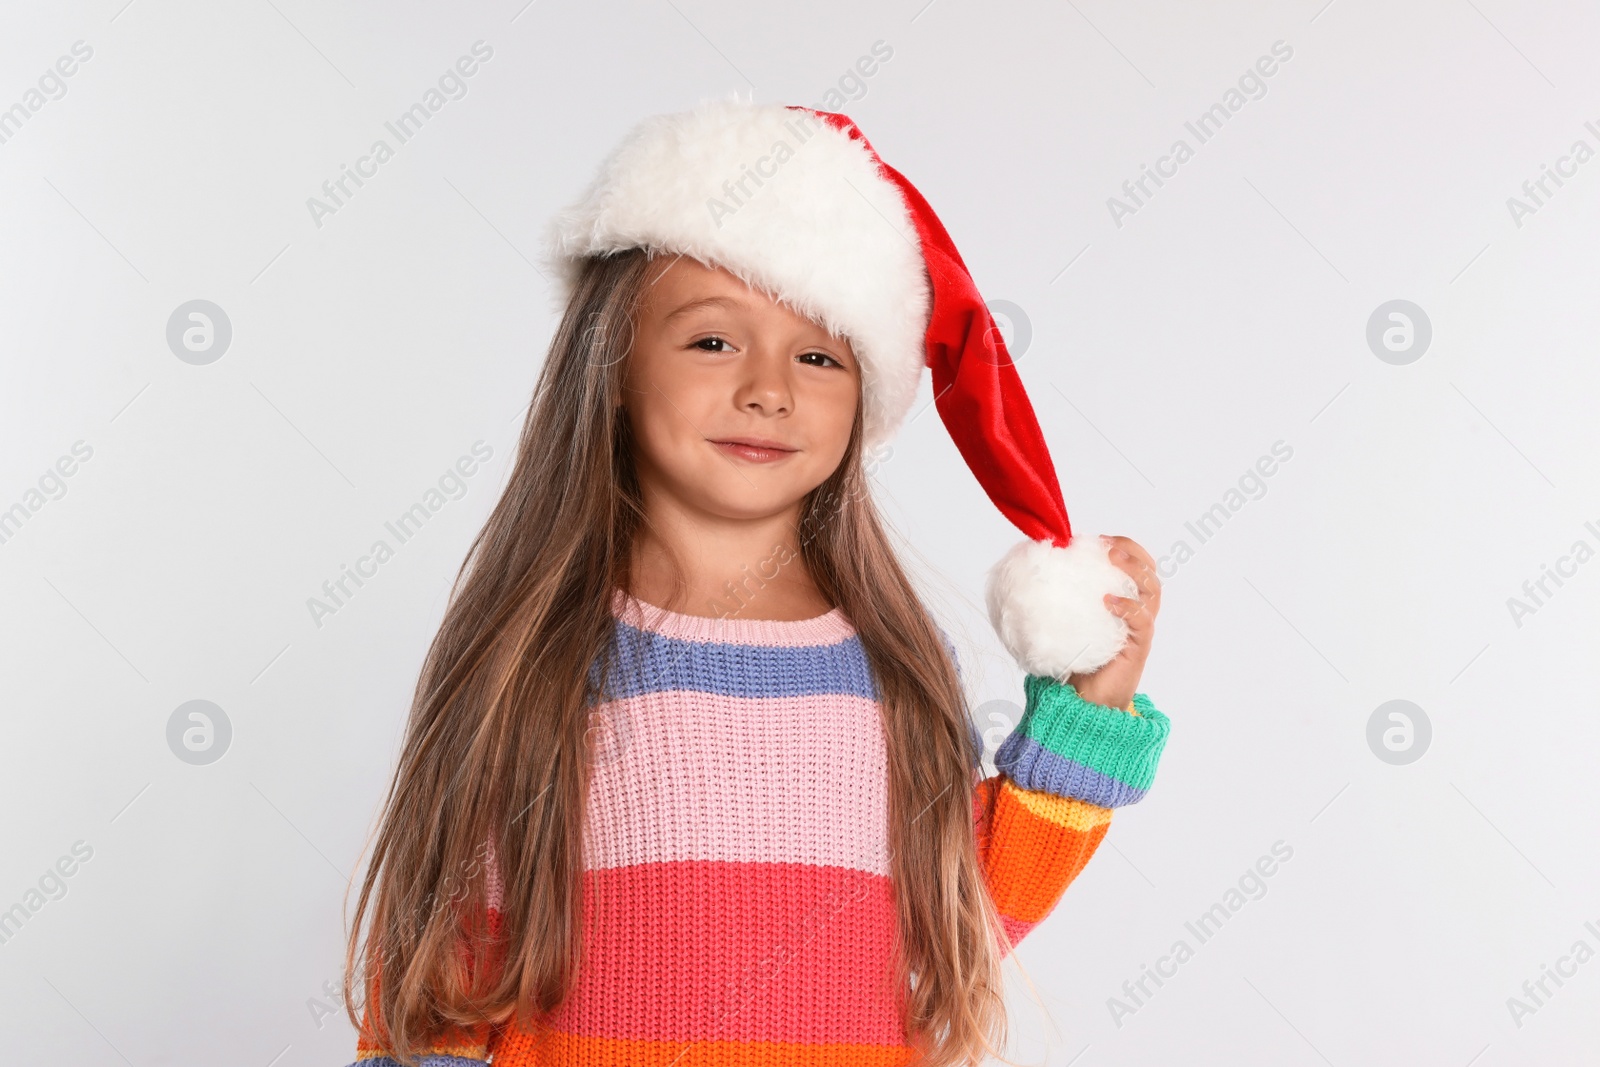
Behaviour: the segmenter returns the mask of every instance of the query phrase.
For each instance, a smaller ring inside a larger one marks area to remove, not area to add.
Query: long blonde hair
[[[420,672],[402,751],[383,809],[348,940],[344,992],[350,1020],[359,1027],[352,991],[382,970],[383,979],[362,1006],[390,1050],[410,1060],[444,1032],[515,1020],[526,1030],[560,1005],[574,982],[581,955],[582,824],[593,742],[591,716],[613,661],[612,590],[630,588],[631,547],[644,517],[626,419],[618,407],[622,372],[651,257],[636,249],[588,260],[543,364],[507,487],[467,554],[445,615]],[[985,888],[975,836],[973,789],[979,764],[961,686],[949,652],[885,535],[868,489],[858,416],[846,456],[832,476],[806,498],[797,537],[801,557],[818,589],[853,622],[878,684],[888,759],[889,848],[898,935],[895,969],[906,1032],[928,1067],[976,1062],[1005,1044],[1002,957],[1009,943]],[[482,855],[488,842],[504,889],[495,930],[485,924],[490,891]],[[370,904],[371,929],[360,937]]]

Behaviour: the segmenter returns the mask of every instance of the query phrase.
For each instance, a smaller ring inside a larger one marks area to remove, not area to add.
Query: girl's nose
[[[736,399],[741,409],[757,411],[766,415],[788,414],[792,409],[793,403],[792,385],[789,378],[788,367],[780,355],[770,352],[754,351],[746,361],[747,372]]]

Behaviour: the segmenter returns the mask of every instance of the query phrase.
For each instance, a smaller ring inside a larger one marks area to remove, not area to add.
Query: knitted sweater
[[[907,1063],[911,1054],[889,978],[897,932],[889,863],[887,761],[875,682],[856,630],[839,609],[801,622],[698,617],[665,611],[618,592],[615,601],[618,664],[601,713],[612,726],[605,756],[595,763],[586,811],[582,914],[583,962],[570,995],[537,1035],[506,1024],[440,1039],[423,1067],[566,1065],[874,1067]],[[1013,944],[1050,913],[1106,834],[1114,808],[1140,801],[1150,785],[1169,730],[1169,720],[1140,693],[1127,711],[1086,702],[1069,685],[1027,675],[1024,717],[996,753],[996,776],[974,779],[973,804],[982,875]],[[398,1067],[372,1035],[369,1014],[352,1067]],[[491,860],[490,929],[503,891]]]

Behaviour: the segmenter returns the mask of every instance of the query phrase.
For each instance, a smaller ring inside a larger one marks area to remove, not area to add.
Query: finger
[[[1128,620],[1125,643],[1118,653],[1119,659],[1141,662],[1147,657],[1153,645],[1153,635],[1154,627],[1147,621],[1142,623],[1134,620]]]
[[[1137,590],[1140,577],[1138,560],[1122,549],[1114,544],[1108,548],[1108,560],[1131,579]]]
[[[1138,561],[1134,570],[1130,572],[1141,597],[1147,600],[1152,600],[1158,597],[1160,592],[1160,579],[1154,568]]]
[[[1152,615],[1159,611],[1161,600],[1161,584],[1158,575],[1151,569],[1136,576],[1135,581],[1139,589],[1139,598],[1145,609]]]
[[[1146,549],[1136,541],[1128,537],[1119,535],[1101,535],[1111,542],[1111,547],[1115,549],[1121,549],[1136,558],[1142,561],[1148,566],[1153,567],[1155,562],[1153,558]]]
[[[1110,537],[1109,559],[1132,578],[1138,591],[1146,598],[1155,598],[1158,605],[1160,582],[1154,563],[1148,552],[1131,539],[1124,537]]]
[[[1109,594],[1105,597],[1108,610],[1126,621],[1131,630],[1143,635],[1154,627],[1154,614],[1142,599],[1117,597]]]
[[[1107,541],[1110,556],[1131,573],[1146,570],[1154,570],[1155,562],[1152,556],[1141,545],[1127,537],[1115,535],[1101,535]]]
[[[1153,594],[1159,592],[1160,582],[1155,561],[1147,551],[1135,542],[1130,540],[1121,548],[1136,562],[1135,577],[1141,589]]]

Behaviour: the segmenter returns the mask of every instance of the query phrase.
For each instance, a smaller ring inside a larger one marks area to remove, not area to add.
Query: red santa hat
[[[1049,451],[1018,372],[966,266],[932,208],[903,175],[882,161],[853,121],[841,114],[788,105],[751,103],[735,99],[705,101],[693,110],[645,118],[608,156],[582,198],[552,220],[545,247],[564,303],[586,257],[639,247],[685,255],[727,271],[850,341],[863,375],[864,439],[869,447],[892,438],[913,403],[925,367],[930,371],[936,408],[963,458],[996,507],[1026,536],[989,571],[987,589],[989,615],[1002,642],[1026,672],[1055,679],[1096,669],[1114,657],[1127,639],[1127,623],[1104,608],[1103,594],[1135,595],[1133,581],[1109,560],[1107,545],[1096,538],[1074,537]]]

